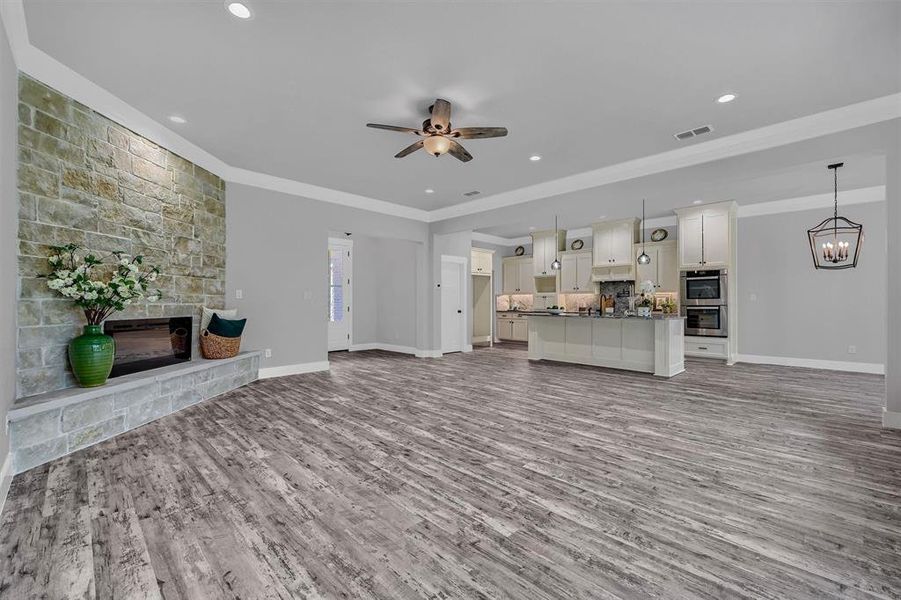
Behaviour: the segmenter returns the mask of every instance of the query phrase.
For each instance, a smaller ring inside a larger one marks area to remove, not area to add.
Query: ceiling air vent
[[[682,141],[694,138],[695,137],[709,133],[713,131],[713,127],[709,125],[705,125],[699,127],[674,134],[674,137],[678,140]]]
[[[474,190],[463,194],[464,196],[469,197],[475,196],[480,194],[481,192],[477,190]]]

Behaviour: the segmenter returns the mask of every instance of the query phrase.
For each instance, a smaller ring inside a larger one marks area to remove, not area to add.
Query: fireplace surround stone
[[[13,473],[19,473],[64,455],[71,453],[152,421],[255,381],[259,376],[260,352],[243,352],[231,359],[217,360],[196,359],[192,361],[120,377],[99,388],[72,388],[21,398],[14,403],[8,415]]]

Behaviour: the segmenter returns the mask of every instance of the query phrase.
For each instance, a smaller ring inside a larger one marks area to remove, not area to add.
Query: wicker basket
[[[203,357],[207,359],[222,359],[234,357],[239,353],[241,340],[241,337],[232,338],[228,338],[216,335],[204,330],[201,335],[200,340],[200,346]]]

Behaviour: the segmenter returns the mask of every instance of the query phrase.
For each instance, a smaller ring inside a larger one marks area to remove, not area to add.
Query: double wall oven
[[[724,269],[713,270],[683,271],[680,276],[681,314],[686,318],[685,327],[685,334],[694,336],[727,337],[728,308],[727,303],[727,271]]]

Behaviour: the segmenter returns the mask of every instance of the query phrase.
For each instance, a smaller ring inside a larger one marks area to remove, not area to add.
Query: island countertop
[[[530,360],[548,360],[651,373],[661,377],[671,377],[684,371],[684,318],[677,315],[659,315],[648,317],[628,316],[588,315],[573,313],[557,315],[531,310],[528,314],[528,356]]]
[[[683,320],[686,318],[678,314],[671,314],[653,313],[649,316],[629,315],[616,314],[611,315],[595,313],[589,314],[573,312],[566,312],[558,314],[554,314],[541,311],[516,311],[526,316],[545,317],[563,317],[589,319],[621,319],[648,320]]]

